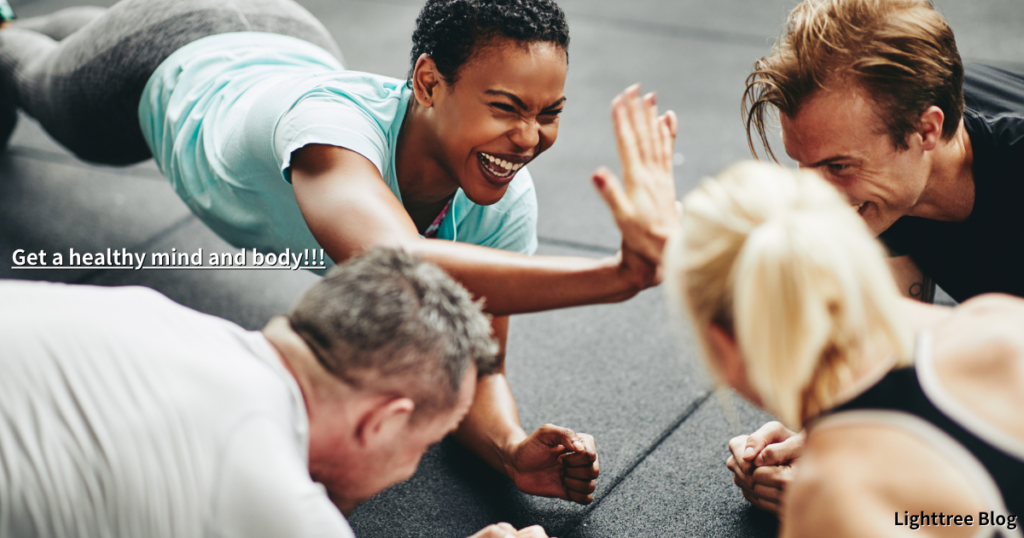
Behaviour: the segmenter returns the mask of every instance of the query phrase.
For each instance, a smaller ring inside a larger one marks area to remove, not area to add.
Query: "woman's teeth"
[[[855,211],[859,213],[863,208],[866,204],[868,202],[863,202],[858,205],[853,205],[852,207]]]
[[[514,164],[504,160],[482,152],[478,154],[485,160],[484,164],[492,174],[498,177],[506,177],[514,173],[526,165],[523,163],[516,163]]]

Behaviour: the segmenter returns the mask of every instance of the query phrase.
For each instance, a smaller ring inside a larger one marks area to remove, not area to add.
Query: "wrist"
[[[624,247],[617,255],[615,259],[616,264],[615,269],[620,288],[620,293],[627,297],[631,297],[653,285],[657,268],[648,263],[634,252]]]
[[[514,480],[517,471],[516,464],[516,453],[519,446],[527,437],[525,431],[517,427],[511,434],[502,441],[497,443],[495,447],[498,453],[499,459],[501,466],[500,470],[509,478]]]

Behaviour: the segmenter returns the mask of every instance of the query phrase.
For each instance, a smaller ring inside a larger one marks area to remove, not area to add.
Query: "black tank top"
[[[851,400],[821,415],[817,421],[849,411],[863,411],[874,410],[903,412],[917,417],[931,424],[952,438],[977,459],[994,481],[1003,499],[1005,506],[1011,514],[1024,515],[1024,443],[1011,437],[980,418],[974,417],[972,412],[951,397],[939,383],[931,361],[930,336],[923,333],[919,341],[916,365],[893,370],[869,389]]]

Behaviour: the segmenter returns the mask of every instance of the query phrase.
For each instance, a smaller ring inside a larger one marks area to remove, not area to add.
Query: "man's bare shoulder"
[[[971,482],[957,470],[955,465],[914,435],[889,426],[860,424],[829,427],[811,431],[801,466],[789,490],[781,533],[782,537],[819,536],[849,537],[860,536],[905,536],[908,526],[898,524],[906,513],[976,514],[983,508]],[[936,536],[971,536],[972,527],[941,527]]]

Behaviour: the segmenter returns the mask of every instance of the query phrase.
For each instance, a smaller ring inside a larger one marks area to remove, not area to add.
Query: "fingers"
[[[740,487],[743,497],[759,508],[772,512],[779,516],[783,503],[785,489],[792,480],[793,470],[790,466],[772,466],[768,467],[758,467],[750,474],[736,473],[733,478],[735,484]]]
[[[740,487],[742,496],[756,507],[769,511],[778,515],[781,511],[784,490],[777,488],[754,482],[753,477],[747,477],[747,479],[741,479],[737,476],[734,476],[734,482]]]
[[[782,491],[787,487],[792,480],[793,474],[793,468],[789,466],[784,465],[780,466],[758,467],[752,474],[753,481],[757,485]]]
[[[566,454],[562,458],[563,465],[568,468],[577,469],[589,469],[594,473],[598,472],[597,454],[590,450],[585,450]]]
[[[621,183],[615,175],[615,174],[605,167],[600,167],[594,173],[592,178],[596,188],[612,212],[616,221],[619,222],[629,214],[632,205],[624,191]]]
[[[803,434],[799,434],[791,437],[783,441],[769,445],[762,450],[760,452],[754,460],[755,465],[759,466],[772,466],[786,464],[800,457],[802,452],[805,438]]]
[[[573,430],[549,424],[545,424],[536,430],[535,434],[541,442],[551,447],[562,445],[565,450],[576,452],[582,452],[586,450],[584,442]]]
[[[783,499],[784,489],[760,483],[755,480],[753,487],[744,489],[744,491],[754,497],[777,504],[781,504]]]
[[[562,481],[568,495],[572,498],[573,493],[577,494],[582,500],[572,499],[585,504],[591,502],[593,493],[596,489],[596,480],[600,473],[599,463],[592,437],[585,434],[580,435],[590,439],[586,451],[569,454],[562,457],[563,467]]]
[[[624,171],[639,162],[641,158],[638,138],[632,124],[628,104],[630,90],[638,91],[639,85],[634,85],[618,96],[612,101],[613,120],[616,136],[618,150]]]
[[[749,481],[749,477],[754,471],[755,467],[751,464],[742,460],[737,460],[734,456],[730,456],[726,464],[730,471],[734,472],[734,481],[741,487],[748,487],[740,481]]]
[[[742,492],[744,498],[757,508],[773,513],[777,516],[781,515],[781,504],[778,502],[758,496],[744,489]]]
[[[518,538],[548,538],[546,532],[542,527],[538,525],[527,527],[516,532],[515,535]]]
[[[730,460],[736,468],[730,467],[736,473],[738,469],[745,473],[750,473],[755,465],[743,457],[745,453],[750,436],[742,435],[731,439],[728,446],[731,453]]]
[[[790,430],[780,423],[775,421],[767,423],[750,436],[764,438],[765,444],[772,444],[781,442],[799,434]]]
[[[661,138],[662,151],[664,159],[662,163],[663,169],[666,173],[672,173],[674,154],[674,146],[676,138],[676,117],[674,111],[669,111],[658,118],[658,127]]]
[[[581,433],[573,433],[577,442],[576,449],[573,454],[565,456],[564,463],[569,466],[589,466],[593,464],[596,470],[597,457],[596,442],[592,435]]]
[[[785,428],[780,422],[773,421],[766,424],[748,437],[742,454],[742,458],[747,461],[753,461],[760,452],[768,445],[781,442],[797,434]]]
[[[596,489],[596,480],[581,480],[573,478],[564,477],[563,482],[568,490],[574,492],[584,495],[591,495]]]
[[[659,121],[656,126],[658,134],[658,146],[660,147],[658,164],[666,174],[672,174],[672,152],[673,148],[671,142],[672,138],[668,131],[668,127]]]
[[[678,130],[678,118],[674,111],[669,110],[659,118],[668,128],[673,144],[677,136]]]
[[[507,523],[498,523],[500,524],[489,525],[469,538],[502,538],[515,537],[516,529]]]
[[[650,140],[650,152],[647,156],[647,160],[660,164],[664,162],[664,144],[662,138],[661,126],[658,120],[657,103],[656,95],[653,91],[644,96],[642,101],[643,117],[644,122],[639,128],[646,133]]]
[[[640,87],[638,83],[626,89],[626,104],[628,108],[630,124],[636,136],[638,143],[640,157],[645,161],[651,160],[653,156],[653,140],[651,134],[653,130],[649,124],[649,116],[646,109],[648,108],[646,99],[641,99],[640,94]]]
[[[613,100],[612,105],[619,152],[625,168],[640,162],[649,162],[661,164],[671,159],[671,153],[665,154],[666,144],[661,133],[662,120],[657,115],[656,94],[650,93],[640,98],[640,84],[633,84]]]
[[[568,499],[581,504],[590,504],[593,500],[593,494],[596,489],[596,480],[599,474],[599,466],[595,440],[592,435],[582,434],[574,434],[577,442],[572,445],[578,447],[582,445],[582,449],[576,448],[574,452],[563,455],[561,459],[563,466],[562,483],[565,488]]]
[[[734,484],[742,490],[747,491],[752,491],[754,488],[755,484],[754,484],[751,476],[741,473],[736,473],[733,477]]]
[[[596,480],[599,474],[599,467],[596,454],[585,452],[566,455],[562,459],[564,467],[562,477],[562,481],[569,499],[582,504],[589,504],[593,499],[593,494],[596,489]],[[581,463],[578,465],[571,465],[575,463]]]
[[[748,436],[743,448],[743,451],[741,456],[744,461],[753,461],[759,453],[768,444],[764,437],[759,437],[755,435]]]
[[[469,538],[548,538],[545,530],[539,525],[530,526],[517,531],[511,524],[501,523],[489,525]]]
[[[593,502],[594,499],[592,493],[585,493],[570,489],[566,488],[566,494],[567,500],[583,505],[587,505]]]
[[[565,476],[580,479],[590,480],[595,479],[599,476],[600,472],[599,463],[596,456],[592,456],[585,453],[575,453],[564,456],[562,460],[564,467]]]

